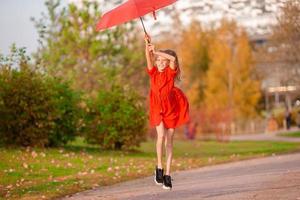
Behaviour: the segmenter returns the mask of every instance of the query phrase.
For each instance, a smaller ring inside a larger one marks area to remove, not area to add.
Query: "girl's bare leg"
[[[176,130],[172,129],[167,129],[166,134],[165,142],[166,156],[167,157],[166,164],[166,173],[164,174],[169,175],[170,175],[170,170],[172,161],[173,149],[173,141],[174,131]]]
[[[163,122],[161,122],[157,127],[156,125],[157,137],[156,147],[157,157],[157,167],[161,169],[162,169],[162,164],[163,148],[163,144],[165,136],[165,128]]]

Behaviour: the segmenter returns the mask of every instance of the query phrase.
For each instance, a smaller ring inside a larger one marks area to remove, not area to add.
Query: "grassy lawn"
[[[298,132],[283,133],[279,134],[280,136],[293,137],[300,137],[300,131],[296,131]]]
[[[123,181],[152,175],[154,169],[156,157],[155,150],[154,141],[149,141],[142,144],[141,147],[134,151],[103,151],[94,146],[86,145],[79,139],[63,148],[50,149],[26,148],[8,149],[4,148],[0,148],[0,199],[49,199],[104,185],[109,185]],[[244,141],[224,143],[220,143],[213,141],[180,141],[176,140],[174,144],[174,152],[173,171],[184,170],[220,163],[284,153],[300,151],[300,143],[274,142],[258,142],[254,141],[244,142]]]

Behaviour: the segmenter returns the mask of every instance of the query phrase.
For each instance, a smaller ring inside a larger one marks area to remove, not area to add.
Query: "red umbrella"
[[[129,0],[124,3],[110,11],[104,14],[97,24],[96,30],[101,30],[117,25],[124,23],[136,18],[140,17],[145,33],[147,34],[141,17],[149,13],[153,13],[155,19],[155,11],[161,8],[169,5],[177,1],[178,0]]]

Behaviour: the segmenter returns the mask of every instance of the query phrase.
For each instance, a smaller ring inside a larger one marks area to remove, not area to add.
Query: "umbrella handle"
[[[148,43],[152,42],[150,40],[150,38],[145,28],[142,17],[140,17],[140,20],[142,24],[144,32],[147,37],[147,39]]]

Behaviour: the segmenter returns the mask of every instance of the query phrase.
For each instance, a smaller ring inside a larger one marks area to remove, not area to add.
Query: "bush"
[[[23,56],[20,61],[13,62],[13,64],[20,64],[18,68],[13,69],[12,64],[5,64],[2,56],[0,72],[0,139],[0,144],[24,146],[55,146],[63,144],[74,138],[76,131],[76,126],[79,116],[79,112],[77,105],[79,99],[79,95],[70,89],[69,85],[53,78],[47,77],[41,73],[31,69]]]
[[[60,145],[65,144],[69,141],[74,140],[76,135],[80,128],[78,123],[82,113],[78,106],[80,99],[80,94],[71,89],[69,84],[53,78],[48,78],[47,83],[48,87],[52,89],[52,98],[54,102],[55,111],[54,126],[50,133],[48,138],[49,140],[48,146],[56,146]]]
[[[279,126],[279,128],[284,128],[284,124],[286,120],[286,110],[282,108],[282,109],[277,111],[277,112],[274,113],[274,117],[276,121]],[[294,107],[291,111],[291,125],[294,126],[296,125],[296,121],[297,111],[299,111],[295,108]]]
[[[285,111],[283,110],[280,112],[278,112],[274,113],[274,118],[277,123],[279,127],[279,128],[283,128],[284,127],[284,123],[283,125],[285,118]]]
[[[0,86],[0,93],[2,102],[2,107],[0,111],[0,134],[5,144],[12,145],[12,144],[24,146],[43,146],[48,143],[48,132],[54,128],[53,118],[54,106],[51,97],[51,93],[44,83],[41,77],[27,70],[19,72],[15,70],[6,69],[2,69],[1,74],[2,83]]]
[[[98,144],[105,149],[128,149],[139,145],[146,137],[146,114],[145,109],[142,104],[141,98],[132,92],[115,85],[109,90],[103,90],[99,91],[98,96],[95,101],[89,101],[88,106],[89,111],[87,115],[86,134],[85,136],[88,143],[94,144]]]

